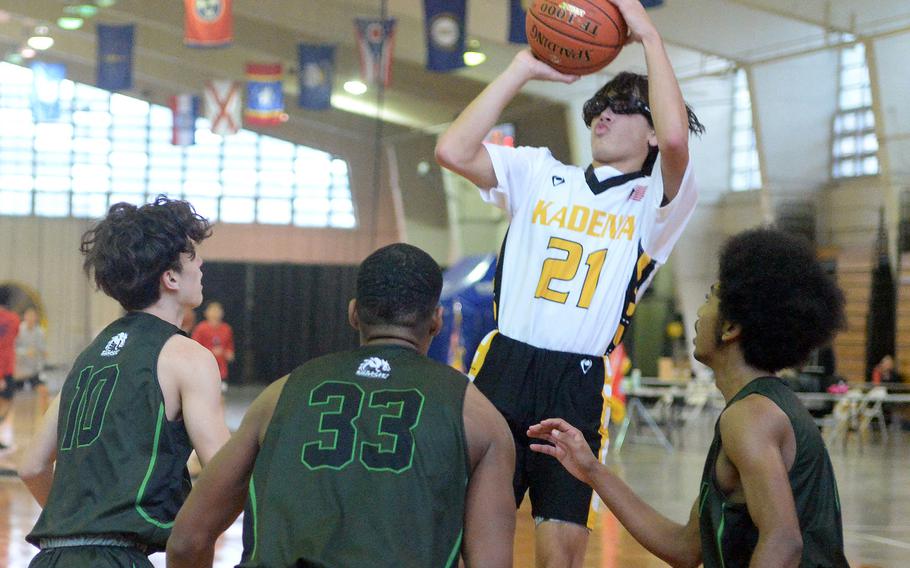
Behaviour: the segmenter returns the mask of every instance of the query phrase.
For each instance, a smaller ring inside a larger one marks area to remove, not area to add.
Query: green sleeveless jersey
[[[804,568],[826,567],[848,568],[844,553],[841,512],[836,481],[828,453],[818,428],[812,417],[789,387],[776,377],[763,377],[752,381],[733,397],[727,407],[752,394],[758,394],[771,400],[788,416],[794,432],[796,443],[796,455],[788,476],[802,535],[803,547],[800,566]],[[703,474],[699,499],[699,518],[704,568],[748,566],[759,536],[745,504],[729,502],[717,486],[715,475],[717,459],[722,446],[718,419]]]
[[[179,329],[159,318],[142,312],[133,312],[110,324],[78,357],[62,388],[59,411],[57,460],[49,499],[27,541],[37,545],[42,538],[106,535],[128,538],[149,547],[150,551],[164,550],[174,519],[191,487],[186,462],[192,449],[183,422],[168,422],[157,374],[157,362],[162,347]]]
[[[315,359],[293,371],[284,387],[267,430],[253,470],[244,521],[244,552],[241,567],[368,567],[424,568],[456,566],[462,535],[464,505],[469,468],[463,421],[463,404],[468,381],[464,375],[402,346],[368,346]]]

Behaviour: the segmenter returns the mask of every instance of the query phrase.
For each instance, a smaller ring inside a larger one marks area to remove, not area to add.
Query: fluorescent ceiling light
[[[466,51],[463,55],[463,60],[466,66],[470,67],[477,66],[485,62],[487,57],[483,52],[475,51]]]
[[[58,27],[65,30],[75,30],[79,29],[83,26],[84,22],[83,18],[77,17],[69,16],[66,16],[58,18],[57,23]]]
[[[65,6],[63,10],[65,14],[86,18],[94,17],[98,11],[98,7],[91,4],[82,4],[78,5],[73,5]]]
[[[345,91],[353,95],[361,95],[367,92],[367,86],[362,82],[358,80],[352,80],[344,83],[343,87]]]
[[[28,38],[27,43],[28,46],[35,50],[42,51],[46,50],[54,45],[54,40],[52,37],[44,35],[36,35]]]

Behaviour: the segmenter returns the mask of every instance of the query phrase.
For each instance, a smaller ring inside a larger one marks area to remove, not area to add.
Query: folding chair
[[[888,394],[886,388],[881,386],[878,386],[871,389],[860,401],[858,413],[858,428],[861,440],[871,431],[871,422],[878,419],[882,439],[886,441],[888,436],[886,420],[883,411],[883,403]]]

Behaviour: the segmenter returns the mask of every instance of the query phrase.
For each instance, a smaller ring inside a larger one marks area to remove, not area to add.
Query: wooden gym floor
[[[893,432],[886,443],[874,439],[862,447],[854,440],[832,449],[831,454],[837,474],[844,512],[845,540],[848,558],[853,567],[905,567],[910,544],[910,440],[904,432]],[[679,521],[685,520],[696,494],[707,445],[710,440],[713,416],[705,415],[674,437],[678,449],[672,453],[642,441],[627,441],[621,455],[612,455],[608,463],[657,509]],[[17,451],[0,459],[0,497],[0,567],[24,568],[36,550],[24,541],[40,510],[19,480],[11,475]],[[591,536],[585,568],[658,567],[667,565],[653,557],[634,541],[609,512],[600,514]],[[0,442],[11,436],[20,449],[26,445],[35,421],[35,395],[26,391],[17,395],[14,420],[7,432],[0,431]],[[515,567],[534,567],[533,524],[526,501],[519,512],[515,548]],[[241,525],[239,519],[219,541],[215,565],[219,568],[232,567],[238,562],[241,550]],[[236,427],[246,407],[255,395],[256,389],[231,389],[226,397],[229,425]],[[154,565],[164,567],[164,554],[152,555]]]

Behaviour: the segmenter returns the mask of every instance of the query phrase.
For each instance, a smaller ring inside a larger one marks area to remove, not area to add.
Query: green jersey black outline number
[[[392,437],[391,450],[383,450],[381,444],[369,443],[365,441],[361,443],[360,460],[367,469],[375,471],[387,471],[398,473],[408,470],[412,465],[414,446],[413,432],[420,420],[424,398],[421,392],[413,388],[405,390],[379,390],[372,393],[368,407],[388,409],[392,412],[382,412],[379,422],[378,432],[381,437]]]
[[[327,469],[341,470],[353,461],[357,433],[353,422],[360,416],[364,394],[363,390],[357,385],[353,383],[325,381],[310,391],[309,406],[330,406],[320,414],[319,433],[332,433],[334,439],[330,445],[320,440],[304,444],[301,454],[301,462],[311,469]]]
[[[94,366],[90,365],[82,370],[77,381],[75,392],[68,409],[61,451],[91,446],[100,435],[104,424],[104,419],[119,377],[119,365],[113,364],[94,371]]]
[[[331,443],[320,440],[304,443],[301,452],[301,462],[311,470],[325,469],[342,470],[353,462],[358,440],[362,436],[356,423],[363,411],[364,390],[355,383],[336,381],[325,381],[317,386],[310,392],[309,407],[326,407],[320,412],[318,433],[332,435]],[[383,449],[382,445],[361,440],[358,460],[369,471],[385,471],[398,474],[412,468],[415,443],[413,433],[421,418],[424,395],[418,389],[405,389],[399,390],[385,389],[372,392],[366,411],[378,413],[376,438],[390,440],[391,449]]]

